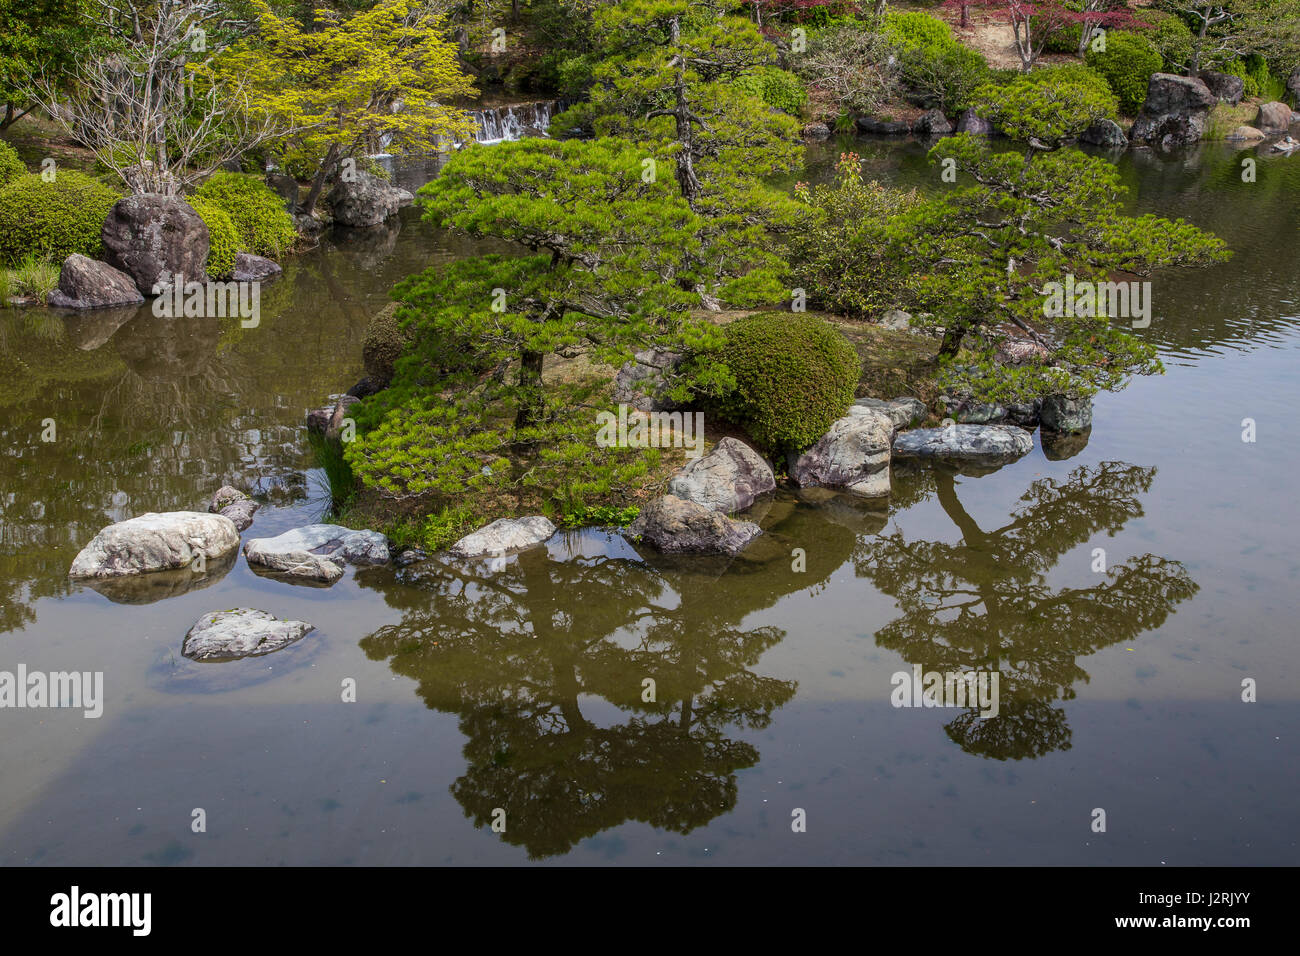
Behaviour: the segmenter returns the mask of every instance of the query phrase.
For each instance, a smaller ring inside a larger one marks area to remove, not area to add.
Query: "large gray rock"
[[[973,401],[969,396],[955,396],[943,395],[938,398],[946,416],[961,424],[1006,424],[1032,427],[1038,424],[1041,399],[1019,403],[994,403]]]
[[[905,396],[886,401],[874,398],[857,398],[849,410],[850,415],[862,413],[855,410],[864,408],[882,412],[890,417],[896,428],[907,428],[918,424],[926,418],[929,410],[922,401],[913,397]]]
[[[107,526],[75,557],[69,572],[71,578],[101,578],[193,567],[196,559],[202,556],[202,564],[218,559],[238,546],[239,534],[233,522],[222,515],[183,511],[163,513],[149,513]]]
[[[683,361],[684,356],[680,353],[657,349],[647,349],[636,352],[632,361],[625,363],[619,370],[614,380],[613,393],[614,401],[642,411],[671,410],[678,407],[664,396],[667,375]]]
[[[737,554],[762,532],[756,523],[738,521],[698,503],[684,500],[673,495],[667,495],[653,501],[642,510],[637,518],[624,532],[627,537],[640,540],[665,553],[678,554]]]
[[[956,128],[957,133],[968,133],[975,135],[990,136],[994,134],[994,129],[991,122],[979,116],[974,108],[970,107],[963,112],[959,118]]]
[[[1016,460],[1029,452],[1034,447],[1030,434],[1017,426],[957,424],[936,428],[919,429],[901,433],[894,439],[892,451],[895,457],[902,459],[938,460],[983,465],[1000,465]]]
[[[906,122],[872,117],[858,117],[855,121],[858,130],[863,133],[877,135],[905,135],[911,132],[911,124]]]
[[[1091,428],[1093,417],[1092,403],[1090,398],[1072,398],[1062,394],[1057,394],[1044,397],[1040,411],[1041,427],[1046,430],[1070,434],[1082,432]]]
[[[689,462],[670,479],[667,491],[676,497],[698,503],[718,512],[731,513],[748,509],[759,496],[774,489],[776,485],[772,469],[762,457],[745,443],[726,436],[708,454]]]
[[[1219,101],[1201,79],[1158,72],[1149,79],[1147,98],[1130,132],[1133,143],[1149,145],[1165,151],[1186,147],[1200,140],[1204,134],[1209,110]]]
[[[274,261],[264,257],[245,252],[236,253],[233,275],[234,281],[247,282],[267,280],[282,273],[282,267]]]
[[[850,410],[850,414],[834,422],[829,430],[809,449],[797,457],[790,467],[790,477],[801,487],[821,486],[843,488],[868,497],[886,496],[890,491],[889,470],[891,454],[891,440],[895,430],[895,422],[889,413],[883,410],[857,405]]]
[[[267,612],[246,607],[204,614],[189,630],[182,645],[182,656],[197,661],[227,661],[269,654],[296,642],[314,629],[310,623],[294,620],[278,620]]]
[[[415,198],[410,192],[393,186],[387,182],[367,172],[359,170],[348,180],[338,179],[328,197],[328,204],[336,224],[353,227],[369,227],[379,225],[405,205],[411,204]]]
[[[1240,77],[1215,71],[1202,71],[1199,76],[1209,89],[1218,99],[1231,105],[1237,105],[1241,100],[1244,94],[1244,80]]]
[[[206,260],[209,250],[209,230],[197,212],[183,199],[155,194],[125,196],[112,207],[104,223],[101,232],[106,262],[130,275],[140,293],[151,295],[156,284],[168,285],[179,275],[187,281],[204,281],[206,274]]]
[[[918,118],[913,127],[913,131],[919,135],[928,136],[936,136],[947,135],[953,132],[953,127],[941,110],[931,109]]]
[[[331,584],[342,576],[344,564],[373,565],[388,563],[389,551],[385,536],[375,531],[360,531],[330,524],[315,524],[291,530],[275,537],[250,539],[244,546],[245,557],[249,564],[287,577]]]
[[[1235,128],[1234,131],[1227,136],[1227,140],[1231,142],[1236,142],[1248,145],[1255,143],[1266,138],[1265,134],[1257,128],[1249,126],[1243,125]]]
[[[65,260],[61,269],[58,287],[49,294],[47,302],[50,307],[84,310],[138,304],[145,301],[132,277],[108,264],[74,253]]]
[[[521,518],[507,518],[499,519],[460,539],[449,549],[452,554],[461,557],[474,557],[514,552],[535,546],[548,540],[556,531],[554,524],[544,516],[529,516]]]
[[[209,512],[223,515],[231,520],[240,533],[252,525],[254,515],[260,506],[258,502],[243,492],[228,485],[222,487],[215,493],[209,504]]]
[[[1129,141],[1122,128],[1112,120],[1103,118],[1095,121],[1080,134],[1079,138],[1081,142],[1109,149],[1121,149],[1128,146]]]
[[[1288,130],[1291,124],[1292,111],[1287,105],[1279,101],[1275,101],[1260,104],[1254,126],[1264,133],[1269,134],[1284,132]]]

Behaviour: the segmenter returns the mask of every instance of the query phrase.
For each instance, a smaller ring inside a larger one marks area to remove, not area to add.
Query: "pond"
[[[1224,237],[1236,255],[1211,271],[1157,275],[1149,329],[1169,371],[1099,399],[1086,445],[1032,454],[984,477],[899,469],[888,507],[838,495],[782,493],[757,507],[766,534],[730,565],[647,558],[610,531],[567,532],[505,563],[431,562],[353,571],[329,590],[259,578],[242,562],[142,594],[72,585],[66,572],[77,551],[105,524],[147,511],[201,509],[222,482],[248,483],[266,501],[244,538],[274,535],[326,515],[329,491],[305,444],[304,413],[358,380],[364,328],[398,278],[471,249],[403,211],[395,229],[335,238],[286,264],[284,277],[264,289],[260,324],[155,317],[147,310],[66,318],[39,311],[0,313],[0,670],[103,672],[103,716],[65,709],[0,711],[0,863],[69,865],[662,863],[949,864],[1292,864],[1297,857],[1300,717],[1295,486],[1300,450],[1293,431],[1300,335],[1300,160],[1260,157],[1255,182],[1242,182],[1240,155],[1212,146],[1177,161],[1130,153],[1120,161],[1135,209],[1183,217]],[[231,664],[196,664],[180,657],[181,639],[202,613],[251,606],[317,626],[306,639],[278,653]],[[999,711],[893,706],[894,685],[917,670],[997,672]],[[840,148],[861,152],[870,175],[923,185],[935,179],[918,144],[855,140],[809,149],[809,176],[825,175]]]

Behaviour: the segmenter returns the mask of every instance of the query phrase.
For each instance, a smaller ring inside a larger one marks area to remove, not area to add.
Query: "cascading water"
[[[561,103],[555,100],[521,103],[469,111],[476,124],[475,140],[480,143],[489,144],[517,140],[529,135],[544,136],[552,116],[561,110]]]

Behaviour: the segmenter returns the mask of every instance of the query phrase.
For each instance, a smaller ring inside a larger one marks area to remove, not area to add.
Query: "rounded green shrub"
[[[957,42],[954,37],[950,26],[944,21],[921,11],[891,11],[886,14],[882,31],[891,43],[904,49],[923,49],[936,52]]]
[[[260,179],[254,176],[231,172],[217,172],[197,188],[194,194],[197,198],[213,204],[225,211],[239,232],[241,250],[270,258],[277,259],[295,243],[297,236],[292,218],[285,208],[284,200]]]
[[[48,182],[39,174],[23,174],[0,188],[0,265],[13,266],[34,256],[59,263],[74,252],[94,258],[102,253],[101,233],[105,219],[120,196],[116,191],[85,174],[71,170],[59,170],[54,180]]]
[[[763,101],[766,105],[792,115],[798,115],[807,100],[808,95],[805,86],[799,78],[790,72],[774,67],[760,67],[753,72],[737,78],[732,84],[737,88]]]
[[[919,11],[887,13],[882,33],[896,51],[901,78],[913,101],[927,108],[937,108],[950,111],[966,107],[975,89],[989,79],[989,66],[983,55],[959,42],[946,22]]]
[[[1122,111],[1130,115],[1137,113],[1145,100],[1149,78],[1163,69],[1163,59],[1155,44],[1142,35],[1121,31],[1112,31],[1107,34],[1105,48],[1101,51],[1089,49],[1086,60],[1088,64],[1105,78],[1118,100]]]
[[[392,303],[373,317],[368,325],[363,342],[363,361],[366,377],[377,387],[386,388],[391,384],[395,373],[395,364],[410,342],[413,335],[405,329],[397,319],[398,303]]]
[[[1194,37],[1190,27],[1183,19],[1175,15],[1165,14],[1155,23],[1154,28],[1145,34],[1161,55],[1164,72],[1182,73],[1191,59],[1194,41]],[[1156,15],[1154,11],[1143,11],[1143,16],[1148,19]]]
[[[195,196],[188,199],[189,203],[208,227],[210,244],[206,265],[207,276],[219,279],[228,279],[233,275],[236,254],[240,251],[240,234],[231,217],[220,207],[210,201]]]
[[[815,443],[851,405],[862,367],[853,345],[824,319],[803,313],[760,313],[737,320],[725,327],[725,343],[718,357],[733,375],[737,386],[720,403],[723,416],[743,427],[758,445],[772,452],[799,451]]]
[[[25,164],[21,160],[12,146],[0,140],[0,188],[27,172]]]

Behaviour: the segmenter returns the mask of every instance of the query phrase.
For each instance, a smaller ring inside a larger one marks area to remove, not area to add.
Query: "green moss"
[[[396,316],[398,304],[394,303],[374,316],[368,325],[363,343],[363,359],[366,377],[379,388],[387,388],[393,380],[395,363],[398,357],[403,353],[411,339],[411,335],[403,329]]]
[[[230,216],[220,206],[195,196],[188,201],[208,227],[210,244],[206,267],[207,274],[212,278],[227,279],[232,276],[235,265],[235,258],[240,246],[240,234]]]
[[[194,191],[197,198],[209,202],[225,211],[239,231],[241,250],[278,260],[298,239],[292,218],[285,209],[284,200],[261,180],[254,176],[230,172],[217,172]]]
[[[758,445],[772,452],[797,451],[812,445],[847,410],[853,400],[861,366],[854,347],[834,327],[819,317],[798,313],[760,313],[737,320],[726,327],[726,342],[719,357],[737,381],[736,389],[723,400],[720,411],[730,420],[743,427]]]
[[[0,189],[0,265],[16,265],[34,256],[60,263],[69,255],[77,252],[96,259],[102,252],[101,231],[108,213],[120,197],[117,192],[83,173],[61,169],[53,181],[45,181],[40,174],[23,174]]]

